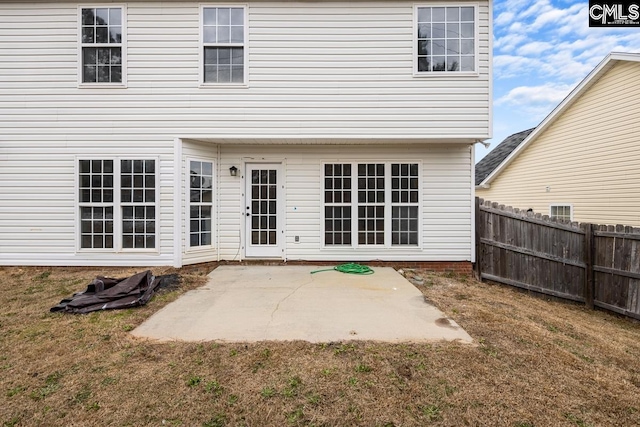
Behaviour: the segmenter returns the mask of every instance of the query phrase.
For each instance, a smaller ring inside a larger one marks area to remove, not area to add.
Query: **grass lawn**
[[[425,279],[419,289],[431,301],[473,336],[476,346],[451,343],[413,344],[391,344],[368,342],[312,344],[304,342],[263,342],[255,344],[193,343],[157,343],[134,339],[127,333],[180,294],[205,283],[208,266],[193,266],[178,271],[185,281],[179,290],[160,293],[144,308],[79,315],[52,314],[47,311],[64,297],[83,289],[96,275],[123,277],[142,269],[54,268],[0,268],[0,422],[5,426],[355,426],[632,426],[640,424],[640,324],[604,312],[590,311],[576,305],[545,301],[505,287],[479,283],[467,278],[416,272]],[[176,272],[169,268],[153,268],[155,275]]]

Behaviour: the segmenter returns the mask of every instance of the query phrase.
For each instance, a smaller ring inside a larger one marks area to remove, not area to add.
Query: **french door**
[[[269,258],[282,257],[282,230],[281,205],[282,188],[281,163],[255,163],[246,165],[245,181],[246,179],[245,200],[246,213],[245,253],[246,257],[265,257]]]

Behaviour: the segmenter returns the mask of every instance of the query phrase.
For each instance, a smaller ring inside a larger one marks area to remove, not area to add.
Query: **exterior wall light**
[[[237,176],[238,168],[234,166],[232,166],[229,168],[230,176],[236,177]]]

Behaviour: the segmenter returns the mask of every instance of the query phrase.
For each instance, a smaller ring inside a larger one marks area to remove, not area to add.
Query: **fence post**
[[[475,197],[475,254],[476,252],[475,261],[475,265],[474,267],[476,279],[481,282],[481,247],[480,238],[481,234],[479,229],[483,225],[480,216],[480,201],[479,197]]]
[[[594,272],[593,267],[594,249],[594,241],[593,224],[589,223],[585,227],[585,270],[584,297],[586,306],[590,309],[594,309]]]

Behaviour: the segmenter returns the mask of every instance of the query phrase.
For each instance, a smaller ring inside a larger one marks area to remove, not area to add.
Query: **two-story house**
[[[217,260],[272,259],[318,261],[431,261],[469,264],[474,258],[474,144],[491,137],[491,1],[227,1],[223,2],[167,1],[89,2],[0,0],[0,265],[180,265]]]

